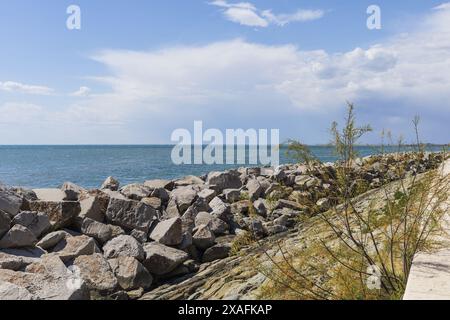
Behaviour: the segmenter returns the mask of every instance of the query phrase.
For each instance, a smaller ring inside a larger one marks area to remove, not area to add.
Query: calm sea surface
[[[171,156],[173,146],[150,145],[146,146],[0,146],[0,182],[10,186],[20,186],[33,188],[58,187],[67,180],[87,188],[98,188],[107,176],[114,176],[120,181],[122,185],[130,183],[141,182],[151,179],[172,179],[190,175],[201,175],[213,171],[220,171],[246,165],[182,165],[178,166],[172,163]],[[325,162],[336,160],[331,147],[311,147],[312,152],[321,160]],[[377,147],[358,147],[359,155],[365,156],[379,152]],[[280,150],[280,163],[288,163],[293,161],[285,156],[285,150]],[[430,151],[439,151],[440,147],[434,147]]]

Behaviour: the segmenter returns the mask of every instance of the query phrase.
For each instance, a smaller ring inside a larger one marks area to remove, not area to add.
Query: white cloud
[[[284,26],[292,22],[301,22],[310,21],[322,18],[325,13],[321,10],[298,10],[297,12],[290,14],[275,14],[270,10],[259,11],[253,4],[247,2],[229,3],[223,0],[211,1],[209,4],[223,8],[223,13],[226,18],[231,21],[242,25],[254,27],[267,27],[271,24],[280,26]]]
[[[53,89],[45,86],[29,85],[21,83],[11,81],[7,81],[5,82],[0,82],[0,90],[6,91],[9,92],[15,92],[28,94],[39,95],[51,95],[54,91]]]
[[[14,102],[8,102],[0,105],[0,124],[26,124],[34,122],[39,118],[42,112],[43,108],[40,106],[33,104],[21,102],[20,103]]]
[[[90,94],[91,90],[89,87],[83,86],[76,91],[72,93],[71,92],[71,96],[78,97],[86,97]]]

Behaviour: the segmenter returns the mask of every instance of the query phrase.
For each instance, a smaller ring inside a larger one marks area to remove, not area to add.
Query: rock
[[[183,233],[188,232],[192,232],[192,231],[195,226],[195,219],[198,214],[198,211],[192,206],[188,208],[181,218],[182,224],[182,231]]]
[[[107,261],[102,255],[97,253],[98,254],[78,256],[74,261],[73,265],[79,268],[81,278],[85,281],[87,286],[90,290],[94,290],[103,293],[112,293],[114,290],[118,286],[118,282]]]
[[[141,288],[145,290],[150,288],[153,282],[153,278],[146,268],[137,260],[135,258],[123,256],[115,259],[112,259],[108,261],[116,277],[121,288],[127,291],[131,290],[135,290]]]
[[[205,183],[201,178],[194,176],[187,176],[182,179],[176,180],[174,183],[175,187],[179,187],[195,185],[202,185]]]
[[[217,194],[215,190],[209,189],[204,189],[198,193],[198,197],[201,199],[204,199],[207,203],[211,202],[211,201]]]
[[[17,215],[20,211],[21,205],[22,207],[23,200],[22,198],[12,192],[6,190],[0,189],[0,211],[2,211],[12,216],[13,216]]]
[[[246,188],[247,188],[250,201],[256,201],[262,194],[264,190],[259,181],[255,179],[250,179],[252,180],[249,180],[246,186]]]
[[[130,236],[126,235],[122,235],[115,238],[111,240],[103,247],[104,255],[106,259],[112,259],[124,256],[127,257],[131,257],[135,258],[140,261],[143,261],[145,257],[145,253],[143,248],[141,244],[134,238]]]
[[[31,294],[28,290],[24,288],[11,283],[0,281],[0,301],[25,301],[36,300],[36,297]]]
[[[99,251],[96,244],[94,239],[87,236],[83,235],[79,236],[68,237],[62,240],[57,244],[53,250],[61,259],[63,262],[67,262],[79,256],[86,255],[91,255]]]
[[[38,258],[24,257],[4,252],[0,252],[0,269],[6,269],[10,270],[17,271],[22,269],[28,265],[40,259]]]
[[[282,199],[277,202],[277,204],[275,210],[280,209],[286,208],[298,211],[302,211],[306,209],[305,206],[302,205],[296,202]]]
[[[35,201],[30,203],[30,210],[37,212],[42,212],[48,215],[51,224],[54,229],[61,229],[71,225],[80,212],[80,206],[78,202],[72,202],[64,201],[60,202],[54,201]]]
[[[216,218],[209,213],[207,212],[200,212],[196,217],[195,222],[195,226],[198,227],[205,225],[209,227],[212,232],[216,235],[222,235],[226,233],[229,229],[229,228],[228,224],[221,220],[217,218]]]
[[[150,273],[157,275],[163,275],[169,273],[188,259],[189,255],[183,251],[168,247],[159,243],[155,242],[144,245],[144,250],[146,254],[146,258],[144,262],[144,265]]]
[[[145,198],[150,196],[152,191],[151,189],[143,185],[139,184],[132,184],[125,186],[119,191],[123,194],[130,199],[139,201]]]
[[[41,248],[45,250],[48,250],[56,246],[60,241],[69,237],[71,237],[71,235],[65,231],[56,231],[48,234],[37,243],[36,246]]]
[[[225,189],[223,192],[223,194],[225,198],[228,203],[233,203],[238,201],[241,200],[241,191],[238,189]]]
[[[197,191],[191,186],[186,186],[188,187],[180,187],[173,190],[170,196],[171,199],[177,206],[179,213],[182,214],[192,205],[197,195]]]
[[[162,204],[162,202],[160,198],[156,197],[147,197],[142,199],[141,198],[141,203],[142,202],[149,206],[153,207],[155,210],[159,210],[161,208]]]
[[[231,244],[221,243],[223,244],[218,244],[211,247],[207,249],[203,255],[202,260],[203,263],[211,262],[217,260],[226,258],[229,256],[231,249]]]
[[[208,226],[204,225],[201,225],[194,234],[193,237],[193,243],[198,249],[205,250],[209,248],[215,244],[215,237],[213,233]]]
[[[128,200],[128,198],[118,191],[113,191],[108,189],[104,189],[100,191],[111,199],[117,199],[124,200]]]
[[[133,200],[124,200],[111,198],[106,214],[107,219],[109,223],[117,225],[121,227],[129,230],[136,229],[144,231],[148,231],[152,222],[156,215],[156,210],[153,208],[141,202]]]
[[[73,183],[69,182],[66,182],[62,185],[61,190],[65,193],[66,197],[62,200],[73,201],[78,201],[79,197],[82,193],[86,192],[86,190],[79,186]]]
[[[104,224],[88,218],[84,218],[81,228],[81,232],[86,235],[90,237],[92,237],[98,241],[102,244],[107,242],[108,241],[112,238],[112,230],[109,225]]]
[[[231,213],[235,215],[248,215],[250,212],[252,206],[253,206],[252,202],[251,202],[247,200],[242,200],[231,205]]]
[[[112,225],[108,225],[111,230],[112,234],[111,235],[111,239],[122,235],[126,235],[126,233],[121,227]]]
[[[84,300],[88,298],[86,288],[82,280],[77,278],[74,274],[70,272],[61,260],[56,256],[50,256],[44,257],[37,262],[30,265],[26,268],[26,272],[20,272],[8,270],[0,270],[0,281],[6,282],[25,289],[37,299],[42,300]]]
[[[221,192],[226,189],[238,189],[242,187],[242,183],[241,181],[239,172],[235,171],[230,171],[226,172],[213,172],[209,173],[206,181],[210,188],[215,190]]]
[[[108,177],[104,182],[100,188],[101,190],[108,189],[112,191],[117,191],[119,190],[120,184],[116,179],[112,177]]]
[[[226,222],[228,222],[230,218],[230,205],[225,203],[220,198],[216,197],[209,203],[210,207],[212,211],[211,210],[211,215],[222,220]]]
[[[179,245],[182,241],[183,237],[182,230],[182,220],[179,218],[171,218],[173,219],[166,220],[159,223],[157,225],[151,233],[150,235],[150,239],[169,246],[174,246]]]
[[[24,211],[15,216],[12,222],[13,225],[21,225],[27,228],[34,234],[36,238],[39,238],[51,228],[51,224],[49,219],[47,215],[43,213],[32,212],[28,211]]]
[[[11,224],[11,220],[8,215],[8,214],[4,213],[6,212],[0,211],[0,240],[4,235],[10,228]]]
[[[250,222],[249,228],[252,233],[257,237],[255,238],[261,239],[267,236],[267,232],[264,227],[262,221],[254,219]]]
[[[268,234],[270,235],[274,235],[285,232],[289,230],[287,227],[279,225],[275,225],[271,224],[273,225],[267,225],[266,228]]]
[[[173,182],[169,180],[164,180],[159,179],[155,180],[150,180],[145,182],[144,185],[144,186],[148,187],[153,190],[157,189],[161,189],[173,190],[174,184]]]
[[[107,208],[109,202],[109,198],[107,194],[98,192],[99,193],[90,194],[80,199],[80,211],[79,216],[81,219],[88,218],[100,222],[104,222]]]
[[[37,241],[36,237],[32,231],[25,227],[20,225],[14,225],[3,237],[0,241],[0,248],[15,248],[30,247],[34,245]]]
[[[63,190],[59,189],[52,189],[48,188],[46,189],[33,189],[33,191],[36,195],[38,199],[38,200],[42,201],[53,202],[60,202],[68,200],[66,199],[67,195],[66,194]]]
[[[130,232],[130,236],[131,236],[136,239],[136,240],[142,244],[148,241],[148,232],[143,231],[135,229]]]
[[[265,199],[262,199],[260,198],[253,203],[254,208],[256,209],[256,213],[261,216],[266,218],[268,209],[267,208],[267,203]]]

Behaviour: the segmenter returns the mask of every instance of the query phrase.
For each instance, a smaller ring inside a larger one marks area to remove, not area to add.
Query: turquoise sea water
[[[98,188],[107,176],[114,176],[123,184],[142,182],[151,179],[172,179],[190,175],[201,175],[213,171],[220,171],[246,165],[182,165],[178,166],[172,163],[171,156],[173,146],[165,145],[149,145],[145,146],[0,146],[0,182],[10,186],[20,186],[33,188],[58,187],[67,180],[87,188]],[[310,149],[321,160],[325,162],[336,160],[331,147],[317,146]],[[380,152],[378,147],[358,147],[359,155],[365,156]],[[293,162],[285,156],[285,150],[280,150],[280,164]],[[439,151],[440,147],[434,147],[429,151]]]

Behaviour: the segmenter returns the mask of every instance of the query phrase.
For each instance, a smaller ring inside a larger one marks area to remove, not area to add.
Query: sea
[[[98,188],[107,177],[112,176],[119,180],[122,185],[133,183],[141,183],[147,180],[156,179],[175,179],[190,175],[200,176],[212,171],[222,171],[239,167],[256,166],[248,163],[244,164],[228,165],[217,164],[211,165],[204,164],[191,165],[187,164],[177,165],[173,163],[171,156],[174,145],[120,145],[115,146],[95,145],[83,146],[0,146],[0,183],[7,186],[19,186],[29,188],[56,188],[61,186],[64,182],[69,181],[86,188]],[[337,158],[332,147],[328,146],[311,146],[310,150],[317,158],[324,162],[335,162]],[[381,147],[371,146],[358,146],[357,151],[362,157],[379,153]],[[280,164],[287,164],[295,161],[287,156],[285,148],[280,148]],[[440,151],[443,147],[429,146],[428,151]],[[396,148],[388,149],[387,151],[396,152]]]

